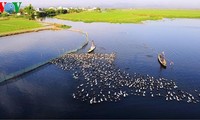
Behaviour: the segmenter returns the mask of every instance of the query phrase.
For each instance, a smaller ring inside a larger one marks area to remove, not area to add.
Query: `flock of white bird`
[[[171,101],[174,100],[179,102],[184,101],[190,103],[199,103],[200,94],[194,95],[188,92],[179,89],[174,81],[163,78],[155,78],[151,76],[147,75],[142,75],[134,73],[130,74],[123,70],[115,66],[114,62],[116,55],[115,53],[108,54],[94,53],[90,54],[86,53],[75,53],[73,54],[67,54],[63,56],[52,61],[52,63],[58,66],[64,70],[69,70],[73,71],[73,79],[79,80],[80,84],[77,87],[75,91],[72,95],[74,99],[76,99],[87,102],[90,104],[95,104],[105,102],[116,102],[125,98],[132,95],[153,97],[163,99],[167,101]]]

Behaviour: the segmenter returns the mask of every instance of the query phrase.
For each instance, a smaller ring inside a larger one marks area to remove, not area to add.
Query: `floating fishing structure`
[[[55,59],[51,62],[62,69],[68,71],[73,71],[73,78],[79,82],[79,84],[76,88],[75,92],[72,95],[73,98],[86,102],[90,104],[95,104],[105,102],[116,102],[121,100],[129,96],[133,95],[150,97],[159,98],[167,101],[171,101],[173,100],[178,102],[183,101],[190,103],[199,103],[199,97],[188,92],[179,89],[175,82],[173,80],[169,80],[164,78],[155,78],[149,75],[142,75],[135,73],[131,74],[117,67],[114,63],[116,57],[115,53],[108,54],[98,53],[87,54],[89,53],[76,53],[74,54],[68,54],[64,55],[59,58]]]

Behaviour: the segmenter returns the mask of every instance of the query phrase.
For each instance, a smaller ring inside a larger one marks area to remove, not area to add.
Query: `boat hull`
[[[96,47],[91,47],[88,51],[88,53],[90,53],[94,51]]]
[[[161,58],[161,54],[158,54],[158,61],[161,65],[162,67],[166,68],[167,67],[167,63],[165,59],[164,58],[162,62]]]

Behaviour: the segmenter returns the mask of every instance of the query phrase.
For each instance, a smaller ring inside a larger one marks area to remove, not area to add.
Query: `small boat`
[[[162,67],[163,66],[165,69],[167,67],[167,63],[163,54],[158,54],[158,60]]]
[[[92,47],[88,50],[88,54],[89,53],[93,52],[96,47],[94,46],[90,46]]]
[[[96,47],[94,43],[94,41],[92,41],[92,44],[89,50],[88,49],[88,53],[90,53],[94,51]]]

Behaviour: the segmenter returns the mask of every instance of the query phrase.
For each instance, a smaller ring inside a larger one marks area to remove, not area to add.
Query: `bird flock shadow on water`
[[[199,103],[200,94],[195,94],[195,95],[180,89],[178,87],[174,81],[163,78],[155,78],[151,76],[147,75],[143,75],[135,73],[131,74],[117,67],[114,63],[116,57],[115,53],[108,54],[94,53],[90,54],[86,53],[75,53],[71,54],[66,54],[61,57],[56,59],[50,62],[67,71],[73,71],[73,79],[79,80],[80,84],[76,88],[75,92],[72,95],[73,98],[86,102],[90,104],[95,104],[105,102],[116,102],[121,100],[129,96],[133,95],[142,96],[156,97],[161,97],[167,101],[171,101],[173,100],[178,101],[182,101],[190,103],[195,103],[193,104]]]

